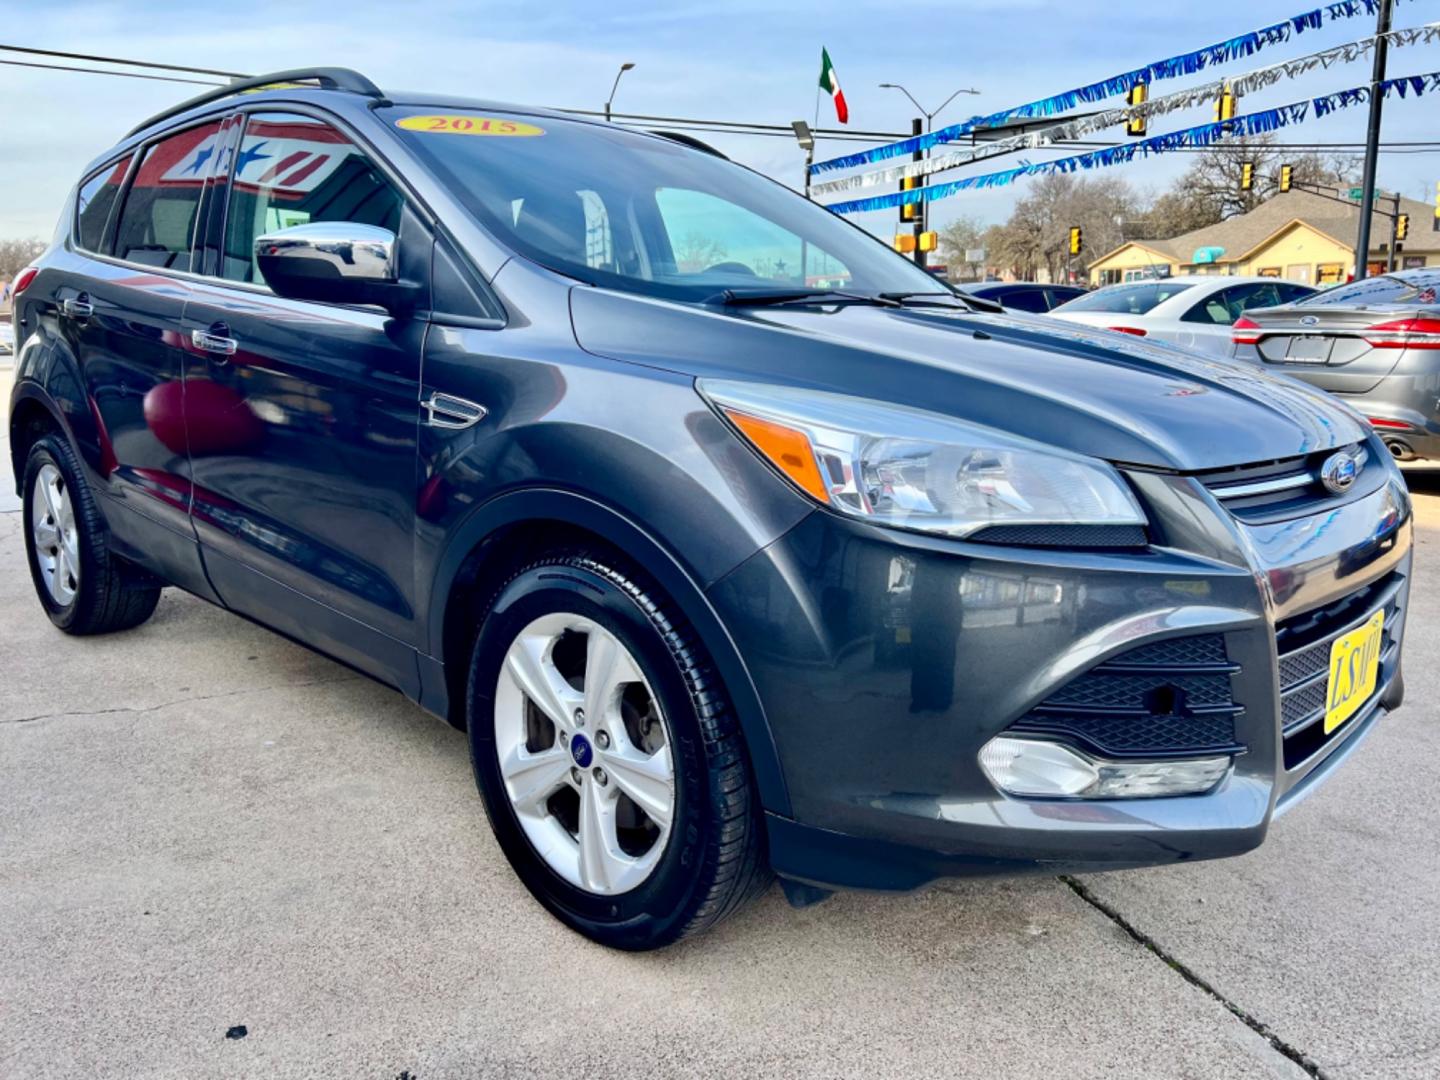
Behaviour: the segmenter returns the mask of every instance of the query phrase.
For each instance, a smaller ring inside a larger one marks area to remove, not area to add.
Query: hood
[[[1246,365],[1043,316],[973,313],[942,308],[868,306],[737,308],[703,307],[578,286],[570,294],[577,343],[594,354],[691,375],[805,387],[927,409],[1117,463],[1190,471],[1270,461],[1357,442],[1369,434],[1357,415],[1333,398],[1298,381]]]

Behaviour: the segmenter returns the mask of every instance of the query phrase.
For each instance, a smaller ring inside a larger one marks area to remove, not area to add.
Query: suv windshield
[[[540,264],[589,283],[682,299],[708,299],[728,289],[828,289],[868,295],[948,292],[944,284],[859,229],[781,185],[713,155],[665,139],[593,123],[472,111],[433,115],[412,108],[378,110],[465,206],[500,240]]]
[[[1062,305],[1054,310],[1068,312],[1122,313],[1136,315],[1145,314],[1158,305],[1194,286],[1189,284],[1172,282],[1150,282],[1144,283],[1115,285],[1081,296]]]
[[[1409,273],[1404,276],[1380,275],[1337,286],[1304,299],[1299,304],[1310,307],[1329,306],[1364,307],[1378,305],[1415,303],[1428,305],[1436,303],[1437,288],[1440,288],[1440,272]]]

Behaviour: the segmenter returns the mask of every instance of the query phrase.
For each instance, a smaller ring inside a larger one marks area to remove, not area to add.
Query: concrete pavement
[[[628,956],[594,947],[546,916],[516,881],[492,839],[472,782],[463,737],[373,682],[172,589],[149,624],[122,636],[74,641],[51,629],[30,591],[18,511],[0,506],[0,1076],[464,1077],[505,1074],[710,1076],[1433,1077],[1440,1069],[1440,806],[1434,796],[1440,619],[1440,471],[1414,474],[1423,526],[1407,653],[1408,700],[1328,786],[1277,824],[1261,851],[1233,861],[1086,878],[954,883],[908,898],[847,895],[797,913],[775,891],[717,931],[658,955]]]

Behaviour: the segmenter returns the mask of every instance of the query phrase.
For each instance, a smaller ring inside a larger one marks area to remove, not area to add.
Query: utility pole
[[[923,268],[927,265],[927,253],[921,250],[920,243],[921,236],[926,230],[926,223],[928,216],[928,206],[922,195],[917,219],[912,227],[916,242],[914,259],[917,265]],[[912,136],[919,136],[926,132],[926,121],[916,116],[912,121]],[[926,153],[922,150],[915,150],[912,155],[912,160],[916,162],[924,160]],[[917,176],[917,189],[922,189],[926,186],[927,176]]]
[[[1375,49],[1371,80],[1368,122],[1362,181],[1361,213],[1355,252],[1356,267],[1355,280],[1361,280],[1367,276],[1372,214],[1374,202],[1378,151],[1382,114],[1381,85],[1385,79],[1388,39],[1385,35],[1390,31],[1394,0],[1379,0]],[[1390,249],[1393,260],[1393,241]]]

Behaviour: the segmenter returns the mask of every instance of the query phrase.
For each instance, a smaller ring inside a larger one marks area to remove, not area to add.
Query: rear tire
[[[628,950],[653,950],[709,928],[761,893],[772,880],[764,852],[763,824],[746,753],[722,687],[698,641],[667,597],[607,554],[581,552],[540,559],[519,569],[488,604],[472,656],[466,714],[475,776],[497,839],[522,881],[542,904],[567,925],[603,945]],[[635,846],[616,847],[614,825],[607,834],[614,871],[587,872],[585,822],[590,821],[587,798],[616,797],[635,791],[628,834]],[[642,790],[624,755],[669,778],[670,800],[663,785]],[[621,666],[627,674],[600,679],[593,671],[603,664]],[[515,709],[522,709],[527,733],[516,748]],[[530,778],[546,769],[543,792],[528,790]],[[542,670],[546,681],[537,694],[520,689],[522,682],[534,688]],[[635,739],[637,711],[643,715],[645,739]],[[518,670],[527,657],[538,657],[539,668]],[[607,691],[614,711],[599,709]],[[664,837],[646,849],[643,837]]]
[[[161,587],[151,576],[124,562],[109,550],[107,530],[94,496],[85,481],[78,459],[66,438],[53,434],[41,437],[32,446],[27,457],[23,488],[24,533],[29,566],[37,595],[53,625],[71,635],[94,635],[133,628],[149,618],[158,603]]]

